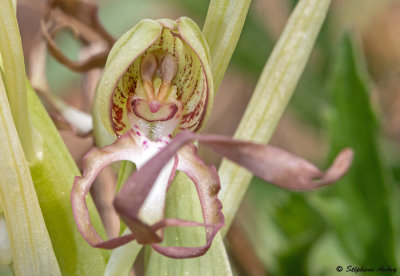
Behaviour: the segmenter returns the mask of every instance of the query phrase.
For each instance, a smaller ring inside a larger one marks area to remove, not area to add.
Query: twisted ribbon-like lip
[[[131,131],[117,138],[115,143],[100,149],[93,149],[84,157],[84,169],[82,177],[76,177],[71,195],[74,216],[80,232],[92,246],[101,248],[112,249],[135,239],[142,244],[149,244],[157,251],[166,256],[174,258],[188,258],[203,255],[209,248],[215,235],[224,224],[224,218],[221,211],[222,206],[217,197],[220,186],[219,178],[214,166],[208,166],[196,155],[196,147],[190,141],[197,140],[223,156],[239,164],[248,169],[257,176],[276,185],[287,189],[300,191],[311,190],[327,185],[336,181],[344,175],[351,165],[353,154],[352,149],[345,149],[337,156],[332,165],[326,172],[322,172],[316,167],[307,161],[280,149],[271,146],[236,140],[229,137],[217,135],[202,135],[187,131],[177,134],[175,138],[159,152],[130,176],[114,200],[114,207],[131,231],[131,234],[104,241],[97,233],[91,223],[85,199],[94,180],[101,170],[112,162],[123,160],[128,160],[136,163],[141,146],[133,138],[135,134]],[[196,187],[200,200],[203,216],[203,223],[175,218],[163,218],[151,225],[146,224],[140,216],[139,212],[155,183],[159,174],[172,159],[173,163],[167,180],[169,185],[174,178],[176,170],[182,171],[190,177]],[[202,226],[206,231],[206,244],[198,247],[186,247],[164,246],[159,244],[164,238],[156,231],[173,226],[195,227]]]

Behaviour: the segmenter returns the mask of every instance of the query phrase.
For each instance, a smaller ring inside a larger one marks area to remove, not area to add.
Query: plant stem
[[[259,79],[252,97],[238,128],[233,138],[264,143],[268,143],[277,124],[291,97],[308,59],[330,4],[330,0],[300,0],[291,16],[268,61]],[[226,234],[243,197],[252,178],[252,174],[245,169],[224,159],[219,169],[222,188],[220,194],[220,198],[223,204],[226,224],[222,231]]]
[[[244,24],[251,0],[211,0],[202,33],[207,40],[211,55],[212,71],[215,91],[217,91],[238,41]]]

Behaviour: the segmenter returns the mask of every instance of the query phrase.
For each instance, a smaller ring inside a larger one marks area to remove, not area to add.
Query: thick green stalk
[[[27,163],[14,125],[2,78],[0,78],[0,142],[0,182],[0,201],[4,210],[9,235],[13,254],[13,263],[15,271],[17,275],[61,275],[60,271],[45,224],[41,211]]]
[[[234,135],[236,139],[249,140],[264,143],[268,142],[279,120],[289,101],[303,71],[329,7],[330,0],[300,0],[291,16],[268,61],[261,75],[249,104],[239,126]],[[246,191],[252,177],[251,173],[231,162],[224,159],[219,169],[222,187],[220,195],[224,208],[224,213],[226,220],[226,225],[223,230],[223,234],[228,230],[243,196]]]
[[[127,276],[129,275],[135,260],[137,256],[142,248],[142,245],[138,244],[135,240],[129,243],[117,248],[113,250],[109,260],[107,264],[106,270],[104,274],[106,276]],[[129,229],[125,229],[123,235],[130,233]]]
[[[28,111],[28,106],[26,97],[25,80],[26,75],[21,41],[14,6],[12,0],[0,0],[0,52],[2,56],[5,78],[5,87],[13,118],[25,155],[29,162],[32,162],[36,159],[41,157],[41,136],[37,134],[32,126],[30,117]]]
[[[215,91],[217,90],[222,80],[232,55],[239,39],[249,7],[251,0],[211,0],[202,33],[206,39],[210,50],[212,67],[212,72]]]

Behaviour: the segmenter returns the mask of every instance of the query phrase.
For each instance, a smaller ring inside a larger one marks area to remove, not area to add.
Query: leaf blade
[[[0,168],[2,176],[0,180],[0,194],[2,206],[4,210],[6,221],[14,258],[13,257],[15,271],[19,275],[27,275],[31,274],[42,275],[49,273],[52,275],[61,275],[60,271],[46,227],[39,204],[26,160],[15,128],[2,79],[0,77],[0,121],[1,127],[0,138],[2,142],[0,145]]]
[[[331,74],[330,85],[330,94],[333,104],[329,119],[330,126],[331,148],[332,153],[336,152],[339,146],[347,145],[353,148],[355,152],[353,165],[348,175],[337,185],[332,188],[332,194],[325,197],[334,201],[333,197],[338,197],[343,206],[341,210],[347,210],[341,213],[333,206],[324,208],[337,230],[337,234],[342,244],[356,261],[360,263],[366,263],[379,266],[384,263],[396,265],[395,252],[395,240],[391,206],[395,192],[395,187],[391,177],[387,172],[381,149],[379,145],[378,124],[370,103],[368,79],[357,45],[350,33],[346,33],[340,43]],[[354,216],[358,218],[358,222],[351,227],[344,227],[354,220]]]
[[[33,125],[44,138],[43,149],[43,158],[38,162],[31,164],[30,169],[43,214],[62,273],[68,275],[100,275],[104,273],[105,267],[105,263],[108,253],[104,251],[90,247],[80,234],[73,219],[72,210],[70,202],[70,193],[75,176],[80,174],[78,169],[56,128],[32,88],[28,84],[28,96],[29,110],[32,120]],[[93,203],[91,199],[88,199],[88,206],[92,215],[92,221],[98,228],[102,229],[101,223]]]

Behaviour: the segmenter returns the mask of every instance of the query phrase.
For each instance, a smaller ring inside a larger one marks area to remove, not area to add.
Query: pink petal
[[[331,167],[324,173],[306,160],[274,147],[236,140],[227,137],[215,135],[200,135],[187,131],[183,131],[174,138],[172,142],[146,163],[129,178],[114,201],[114,207],[131,230],[132,234],[105,241],[99,236],[92,226],[86,204],[85,198],[94,180],[100,171],[110,163],[120,160],[130,160],[134,162],[133,158],[138,150],[138,146],[130,136],[130,132],[120,137],[113,145],[90,151],[84,159],[84,170],[83,177],[76,177],[71,196],[74,216],[81,233],[92,246],[104,248],[114,248],[135,238],[141,244],[151,244],[154,249],[164,255],[175,258],[183,258],[196,257],[205,253],[210,246],[214,237],[224,223],[224,218],[221,212],[222,207],[217,195],[220,188],[219,180],[215,167],[206,165],[196,154],[196,147],[192,144],[185,146],[189,140],[197,139],[220,154],[245,167],[263,179],[285,188],[297,190],[311,190],[338,180],[348,170],[354,153],[351,149],[345,149],[338,156]],[[172,182],[176,169],[180,170],[187,174],[195,184],[200,199],[203,215],[204,223],[171,218],[163,219],[152,225],[147,225],[137,216],[164,166],[175,156],[175,163],[168,181]],[[198,247],[183,247],[163,246],[156,244],[163,240],[156,231],[171,226],[204,226],[206,230],[206,245]]]
[[[100,171],[113,162],[121,160],[129,160],[136,163],[134,158],[140,149],[131,136],[131,131],[118,138],[114,144],[100,149],[94,148],[84,158],[84,169],[82,177],[76,177],[71,194],[71,199],[74,217],[80,232],[87,241],[94,247],[112,249],[135,239],[140,243],[152,244],[163,240],[156,232],[160,229],[171,226],[201,226],[206,228],[207,236],[207,242],[205,246],[194,248],[165,247],[154,245],[155,249],[165,255],[176,258],[195,257],[205,253],[209,247],[215,235],[223,225],[223,217],[221,211],[222,205],[215,196],[220,188],[218,176],[214,167],[207,167],[195,154],[195,146],[187,147],[179,158],[186,159],[188,163],[182,167],[178,167],[178,158],[176,152],[187,140],[178,139],[161,152],[130,177],[115,200],[116,209],[133,233],[105,241],[101,238],[92,225],[86,203],[86,197],[92,184]],[[168,180],[170,184],[174,178],[176,169],[179,168],[188,173],[191,178],[197,181],[201,178],[208,179],[203,185],[197,187],[201,202],[211,208],[217,208],[212,212],[204,212],[204,223],[171,218],[163,219],[151,226],[144,223],[136,216],[142,206],[163,167],[170,159],[175,157],[175,162]],[[129,205],[123,202],[128,199]],[[214,202],[207,202],[208,198]],[[209,188],[207,183],[212,184]],[[190,166],[195,166],[195,169]]]
[[[135,162],[133,158],[138,149],[137,145],[128,132],[118,138],[114,144],[105,147],[101,149],[95,148],[87,153],[83,160],[83,177],[76,176],[71,193],[71,200],[73,215],[79,230],[82,235],[86,240],[90,244],[94,247],[107,248],[109,249],[117,247],[134,239],[133,235],[131,234],[105,241],[101,238],[94,228],[91,222],[86,202],[86,197],[90,190],[90,188],[100,171],[113,162],[121,160],[128,160]]]
[[[216,135],[196,135],[195,138],[221,155],[235,162],[251,171],[252,173],[266,181],[281,187],[292,190],[312,190],[339,180],[348,170],[351,164],[353,156],[353,152],[350,148],[345,149],[338,155],[330,168],[325,173],[320,171],[318,168],[304,159],[272,146],[264,145],[244,141],[234,140],[228,137]]]
[[[339,180],[349,169],[353,158],[353,151],[349,148],[342,150],[336,158],[330,168],[325,172],[320,171],[317,167],[304,159],[272,146],[259,144],[245,141],[235,140],[229,137],[218,135],[202,135],[193,133],[189,131],[181,131],[173,140],[179,140],[179,144],[183,145],[186,141],[193,140],[197,140],[209,147],[219,154],[235,162],[251,171],[252,173],[266,181],[281,187],[292,190],[312,190]]]
[[[187,146],[180,150],[178,154],[178,170],[181,170],[189,176],[195,183],[202,207],[204,223],[189,221],[178,219],[164,219],[152,226],[144,224],[138,217],[138,212],[149,193],[153,184],[157,178],[158,174],[169,160],[175,156],[176,152],[192,138],[192,132],[184,132],[184,135],[179,135],[165,148],[131,176],[124,185],[114,201],[115,208],[130,229],[139,243],[147,244],[151,244],[154,249],[164,255],[175,258],[183,258],[196,257],[205,253],[210,246],[214,237],[218,231],[224,224],[224,218],[221,212],[222,206],[220,202],[217,198],[217,194],[220,188],[219,179],[216,170],[214,166],[206,166],[202,160],[196,155],[196,149],[194,145]],[[165,247],[155,244],[163,240],[160,236],[156,234],[157,230],[172,226],[204,226],[206,230],[206,245],[198,247]]]
[[[222,205],[217,196],[220,189],[220,184],[217,172],[214,166],[208,166],[196,155],[197,148],[192,144],[185,146],[178,152],[179,160],[177,169],[186,173],[196,186],[201,205],[206,233],[206,243],[204,246],[196,247],[173,247],[175,246],[164,247],[157,244],[152,245],[153,249],[166,256],[177,258],[183,258],[196,257],[205,254],[211,245],[212,241],[219,230],[224,224],[224,218],[221,211]]]
[[[224,218],[221,212],[222,206],[216,195],[220,188],[219,180],[215,167],[206,165],[196,154],[196,147],[192,144],[184,146],[189,140],[198,140],[214,150],[218,153],[247,168],[255,174],[265,180],[285,188],[297,190],[311,190],[338,180],[349,168],[353,154],[352,149],[345,149],[338,156],[331,167],[325,174],[312,164],[287,152],[271,146],[257,144],[249,142],[234,140],[228,137],[216,135],[200,135],[187,131],[183,131],[175,137],[171,143],[129,178],[114,201],[115,208],[129,227],[139,243],[151,244],[155,250],[164,255],[175,258],[187,258],[200,256],[207,251],[214,237],[224,223]],[[200,199],[203,215],[204,223],[193,222],[177,219],[164,219],[151,226],[145,224],[138,219],[138,212],[158,175],[168,161],[178,152],[178,169],[187,174],[195,184]],[[161,242],[162,238],[156,234],[156,230],[172,226],[204,226],[206,230],[206,245],[198,247],[176,247],[170,246],[164,247],[155,243]]]

